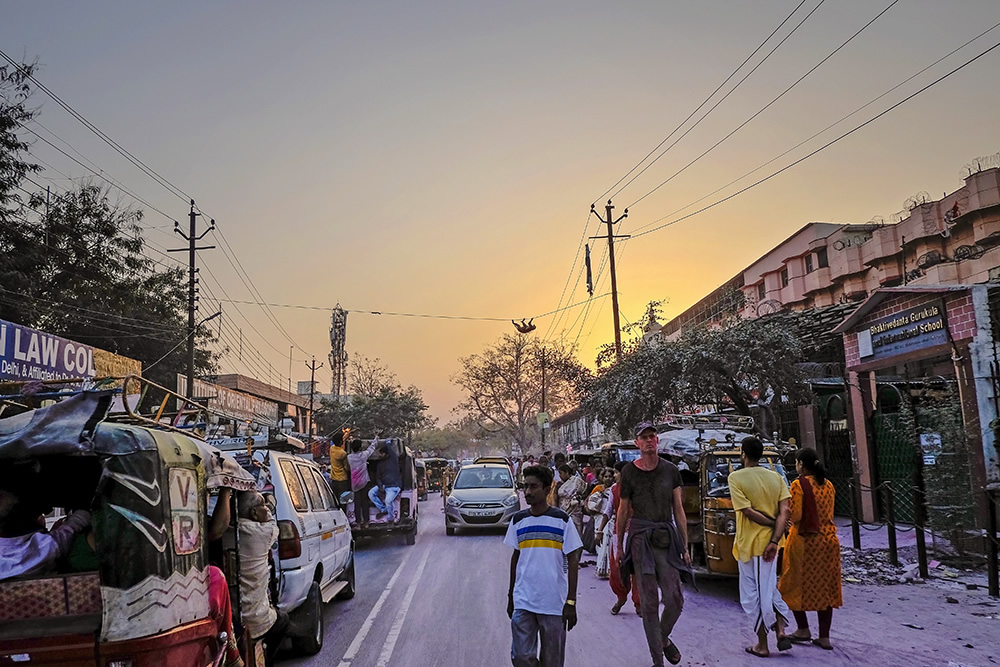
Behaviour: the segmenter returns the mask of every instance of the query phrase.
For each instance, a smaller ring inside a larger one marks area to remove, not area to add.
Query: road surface
[[[328,604],[325,610],[325,641],[321,653],[306,659],[283,654],[280,664],[343,667],[501,667],[509,665],[510,632],[506,609],[510,549],[502,544],[503,530],[446,536],[440,496],[433,494],[419,506],[420,522],[416,546],[405,546],[401,537],[360,543],[356,554],[357,594],[353,600]],[[845,607],[835,613],[832,635],[836,648],[832,653],[806,644],[771,658],[779,665],[972,665],[1000,664],[1000,604],[979,591],[947,590],[930,585],[844,586]],[[735,581],[699,579],[699,592],[686,587],[686,607],[673,635],[687,665],[767,665],[742,651],[751,642],[749,623],[739,606]],[[647,666],[651,665],[640,622],[629,602],[618,617],[608,612],[615,599],[606,581],[596,579],[593,566],[580,570],[578,626],[567,635],[567,667]]]

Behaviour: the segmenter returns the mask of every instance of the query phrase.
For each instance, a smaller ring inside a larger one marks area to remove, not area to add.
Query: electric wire
[[[764,106],[740,124],[721,139],[665,180],[630,204],[628,208],[633,207],[657,191],[706,156],[777,102],[800,83],[833,57],[901,0],[892,0],[892,2],[859,29],[833,51],[808,70],[789,86]]]
[[[691,213],[633,235],[632,238],[637,238],[654,232],[692,217],[717,206],[736,197],[794,167],[867,126],[909,101],[1000,47],[1000,41],[955,68],[892,105],[883,111],[800,158],[763,178],[729,195]]]
[[[657,220],[636,228],[633,233],[637,232],[652,226],[661,220],[675,215],[720,192],[760,170],[804,145],[855,115],[918,77],[948,58],[999,27],[1000,23],[997,23],[970,39],[901,82],[842,117],[778,155],[713,191]]]
[[[560,308],[563,304],[567,289],[573,276],[579,257],[581,249],[587,236],[587,232],[589,228],[590,220],[594,212],[592,208],[588,213],[583,229],[579,243],[575,253],[572,265],[561,293],[556,307]],[[550,322],[542,338],[548,340],[551,333],[555,331],[559,321],[562,318]]]
[[[750,61],[767,43],[792,17],[805,3],[808,0],[802,0],[788,15],[754,50],[720,85],[708,96],[673,130],[638,163],[603,193],[594,201],[601,201],[624,180],[642,165],[674,135],[724,87],[743,67],[747,65]],[[749,75],[745,77],[718,102],[720,103],[723,101],[737,89],[746,79]],[[761,65],[773,54],[777,47],[771,51],[757,65],[754,70]],[[805,20],[805,19],[793,29],[785,39],[792,35]],[[695,126],[707,117],[715,107],[695,123]],[[818,6],[811,11],[815,12],[819,5],[822,5],[825,0],[821,0]],[[812,12],[805,17],[808,19]],[[662,154],[655,159],[662,157]],[[781,43],[777,44],[780,48]],[[637,177],[643,173],[640,172]],[[652,164],[651,162],[646,168]],[[749,73],[752,74],[753,70]]]
[[[4,59],[72,116],[131,163],[149,176],[174,195],[184,201],[192,199],[179,188],[133,155],[83,116],[61,98],[42,83],[24,66],[13,59],[0,48],[0,56]]]

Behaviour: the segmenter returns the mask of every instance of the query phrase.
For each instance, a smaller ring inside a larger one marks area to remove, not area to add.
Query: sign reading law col
[[[858,338],[860,355],[863,360],[871,360],[891,357],[946,343],[948,340],[944,306],[942,301],[937,301],[905,310],[872,323],[866,328],[858,332]]]
[[[55,380],[117,376],[141,373],[141,364],[137,361],[24,326],[0,320],[0,379],[17,381],[38,380]]]

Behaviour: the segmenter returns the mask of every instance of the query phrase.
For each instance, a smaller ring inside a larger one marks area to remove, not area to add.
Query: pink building
[[[809,223],[696,304],[647,336],[676,337],[683,327],[713,322],[732,314],[753,317],[781,310],[796,310],[862,301],[881,286],[973,284],[1000,280],[1000,169],[992,168],[968,175],[962,188],[933,201],[925,193],[907,200],[905,209],[894,215],[889,223],[877,217],[865,224]]]

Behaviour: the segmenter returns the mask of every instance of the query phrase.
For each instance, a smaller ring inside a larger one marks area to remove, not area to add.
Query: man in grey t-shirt
[[[621,473],[619,510],[616,520],[618,552],[624,554],[622,561],[624,574],[639,577],[640,606],[644,629],[654,666],[662,666],[664,656],[673,665],[681,661],[680,651],[669,637],[683,607],[680,573],[690,567],[690,556],[687,551],[686,516],[682,504],[680,472],[675,465],[658,457],[658,433],[649,421],[636,426],[634,433],[641,457],[625,466]],[[660,590],[663,594],[664,611],[658,619]],[[630,535],[627,549],[624,540],[626,531]]]

